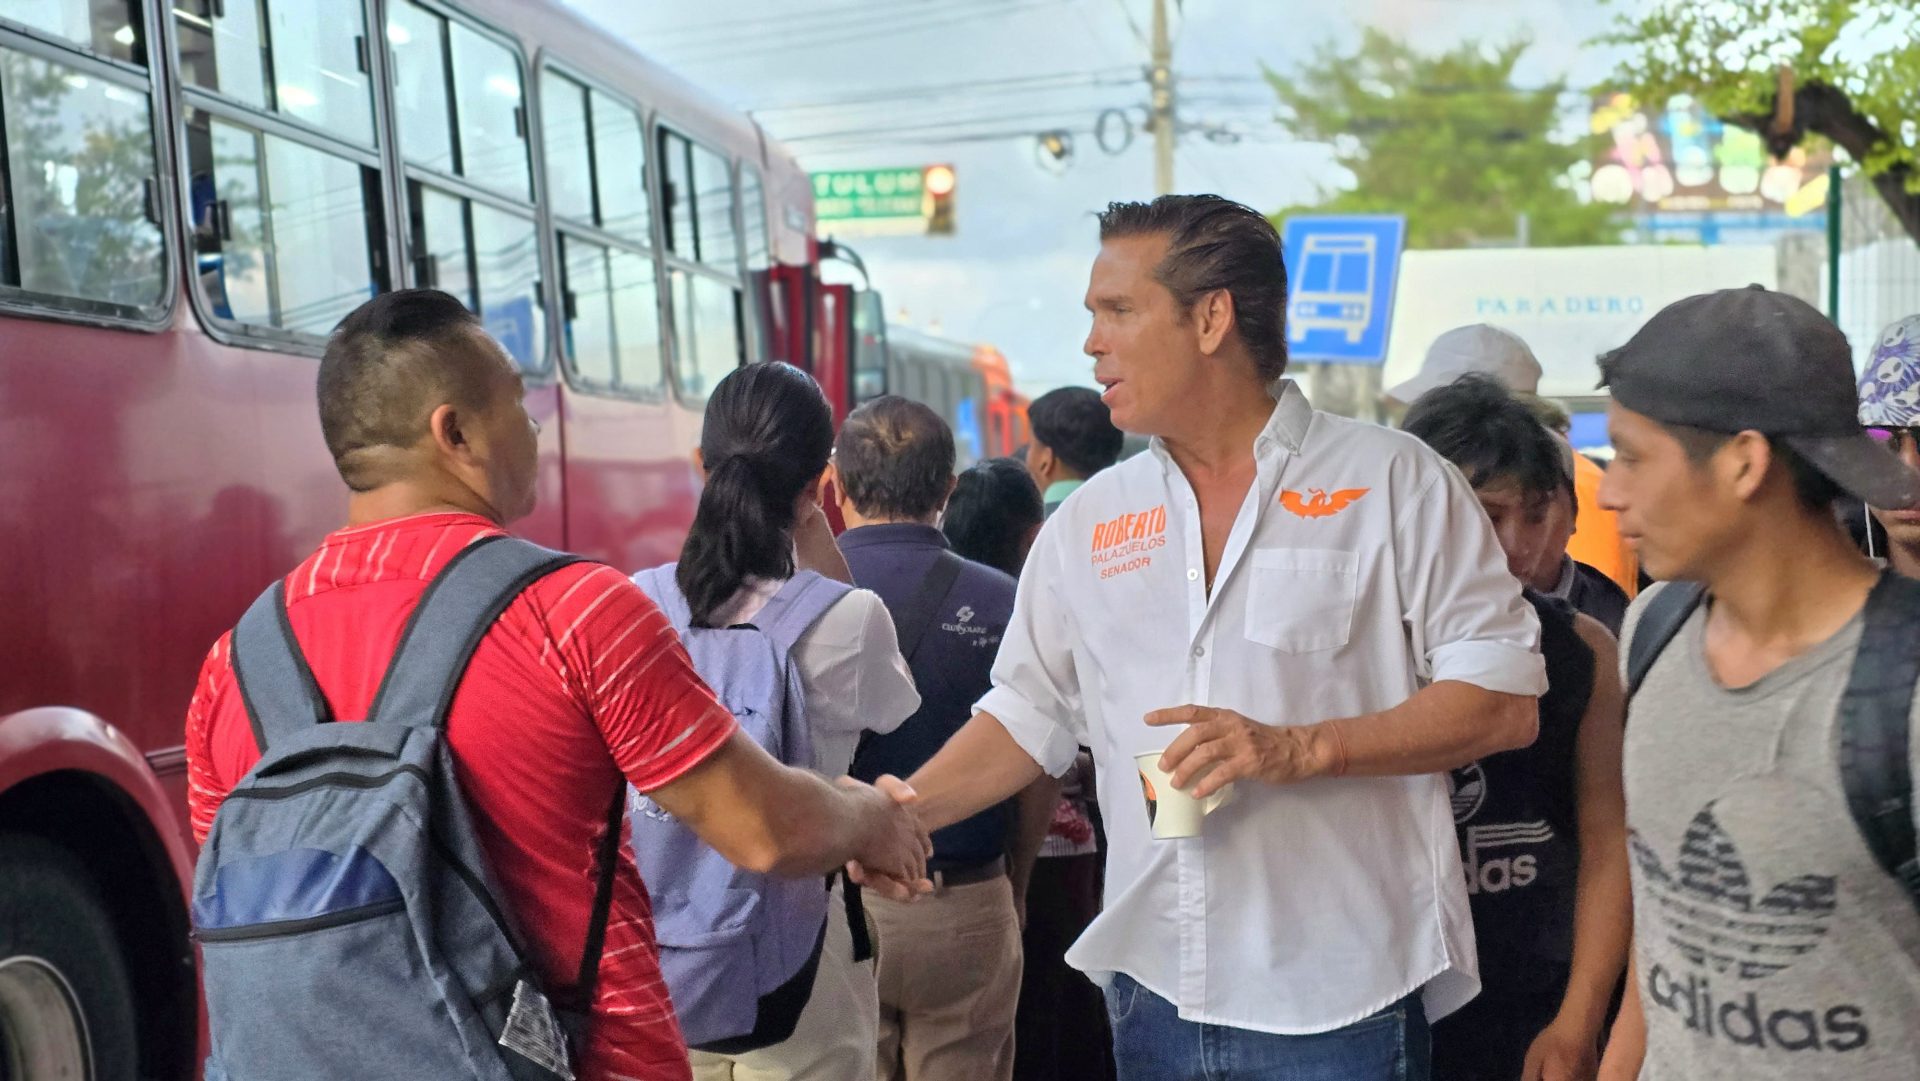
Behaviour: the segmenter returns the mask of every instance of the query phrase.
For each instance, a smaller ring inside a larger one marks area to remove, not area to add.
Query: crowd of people
[[[381,294],[341,322],[319,367],[321,428],[350,496],[348,519],[212,648],[186,718],[193,829],[203,845],[195,892],[216,1078],[388,1076],[736,1081],[1525,1081],[1910,1078],[1920,1055],[1920,874],[1912,794],[1920,635],[1920,317],[1890,327],[1857,383],[1848,340],[1808,304],[1755,286],[1672,304],[1601,363],[1614,456],[1605,470],[1568,444],[1566,413],[1538,395],[1541,364],[1511,331],[1478,324],[1439,337],[1418,377],[1389,391],[1398,430],[1317,412],[1287,374],[1286,278],[1275,228],[1256,211],[1210,195],[1110,205],[1086,291],[1094,382],[1037,398],[1026,453],[957,469],[954,432],[926,405],[885,395],[840,423],[808,374],[778,362],[739,367],[712,390],[695,459],[705,485],[679,560],[662,568],[607,568],[507,537],[533,504],[536,446],[513,363],[457,299],[428,289]],[[1123,431],[1152,436],[1148,450],[1121,461]]]

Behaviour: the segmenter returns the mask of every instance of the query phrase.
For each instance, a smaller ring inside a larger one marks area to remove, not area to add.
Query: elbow
[[[781,875],[786,859],[777,842],[770,837],[758,839],[747,846],[730,861],[743,870],[759,874]]]
[[[1538,699],[1531,696],[1507,694],[1498,694],[1493,710],[1494,722],[1488,726],[1490,745],[1487,754],[1529,747],[1538,736],[1539,726]]]

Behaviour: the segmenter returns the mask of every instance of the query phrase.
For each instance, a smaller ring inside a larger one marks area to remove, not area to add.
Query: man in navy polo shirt
[[[991,686],[991,668],[1013,604],[1016,582],[1004,572],[954,556],[935,523],[954,486],[955,442],[942,418],[924,405],[889,395],[869,402],[849,416],[836,443],[832,472],[846,531],[839,541],[857,585],[877,592],[892,615],[923,705],[891,734],[864,737],[851,771],[856,777],[909,773],[928,761],[971,716],[972,706]],[[937,832],[929,866],[936,892],[912,905],[871,898],[870,910],[879,931],[880,1037],[878,1076],[884,1081],[1007,1081],[1012,1071],[1015,1011],[1022,970],[1021,933],[1007,861],[1011,850],[1031,861],[1047,823],[1032,823],[1028,844],[1016,845],[1016,801],[1007,801]]]

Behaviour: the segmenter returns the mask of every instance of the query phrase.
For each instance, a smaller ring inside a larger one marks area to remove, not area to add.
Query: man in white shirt
[[[1426,1079],[1427,1020],[1455,1009],[1477,991],[1474,944],[1444,771],[1532,740],[1545,670],[1536,649],[1538,625],[1468,484],[1417,439],[1313,411],[1285,369],[1285,276],[1277,233],[1256,211],[1210,195],[1110,205],[1086,300],[1094,325],[1085,346],[1117,426],[1153,436],[1152,450],[1095,476],[1047,522],[1028,561],[989,692],[971,722],[911,782],[924,823],[937,828],[1015,793],[1042,771],[1064,773],[1081,743],[1093,748],[1110,837],[1105,910],[1067,956],[1105,986],[1121,1081],[1283,1076],[1300,1081]],[[1237,792],[1189,839],[1153,840],[1134,755],[1160,750],[1174,786],[1203,798],[1232,782]]]

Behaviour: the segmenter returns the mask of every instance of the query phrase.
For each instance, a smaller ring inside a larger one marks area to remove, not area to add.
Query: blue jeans
[[[1180,1019],[1175,1006],[1123,974],[1116,974],[1105,993],[1113,1034],[1118,1081],[1430,1081],[1430,1039],[1426,1015],[1418,993],[1349,1026],[1326,1033],[1299,1036],[1277,1035]]]

